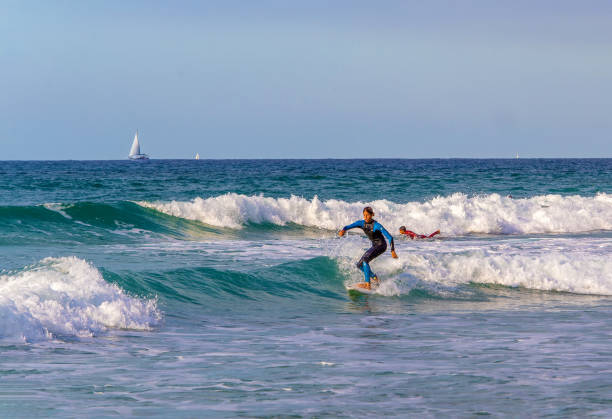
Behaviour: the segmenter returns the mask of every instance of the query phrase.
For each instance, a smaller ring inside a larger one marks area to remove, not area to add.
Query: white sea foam
[[[99,271],[84,260],[75,257],[45,258],[39,263],[12,274],[0,275],[0,338],[17,338],[27,341],[56,336],[91,336],[104,331],[108,328],[118,328],[147,330],[161,318],[154,300],[143,300],[126,295],[118,286],[106,282]]]
[[[429,290],[441,294],[456,294],[459,286],[472,283],[522,287],[535,290],[568,292],[581,294],[612,295],[612,242],[609,238],[582,240],[561,238],[540,240],[515,240],[513,244],[506,241],[475,241],[448,243],[432,243],[400,242],[397,247],[400,258],[395,260],[385,255],[372,262],[372,269],[385,280],[378,293],[389,296],[406,294],[416,288]],[[360,250],[358,243],[346,242],[336,252],[341,269],[350,275],[349,283],[362,281],[362,276],[353,265]]]
[[[249,223],[261,223],[265,222],[281,225],[292,223],[310,227],[335,230],[360,218],[362,208],[367,205],[374,208],[377,219],[393,233],[401,225],[422,233],[428,233],[440,229],[444,235],[491,234],[574,233],[601,230],[612,230],[612,195],[602,193],[593,197],[548,195],[516,199],[495,194],[471,197],[461,193],[456,193],[446,197],[438,197],[426,202],[412,202],[401,204],[385,200],[369,202],[348,202],[337,200],[321,201],[316,197],[311,200],[295,196],[288,198],[273,198],[261,196],[250,196],[231,193],[206,199],[198,198],[191,201],[153,202],[137,202],[142,206],[175,216],[198,221],[217,227],[240,228]]]
[[[523,287],[536,290],[559,291],[585,294],[612,295],[612,257],[599,255],[583,255],[579,257],[558,252],[539,255],[524,255],[495,253],[482,249],[466,254],[453,254],[434,257],[421,257],[417,256],[413,257],[414,268],[411,272],[422,281],[450,285],[459,284],[467,282],[493,284],[515,287]]]
[[[59,213],[61,215],[67,219],[71,219],[73,218],[64,211],[64,210],[69,207],[70,207],[70,205],[66,205],[59,203],[46,203],[42,205],[48,210]]]

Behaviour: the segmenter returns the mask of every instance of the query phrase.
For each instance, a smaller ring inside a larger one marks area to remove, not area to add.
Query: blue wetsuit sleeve
[[[377,222],[374,226],[373,230],[376,231],[378,230],[382,232],[382,233],[389,242],[391,250],[392,251],[394,251],[394,242],[393,238],[390,234],[381,224]]]
[[[363,227],[364,223],[364,221],[363,220],[359,220],[355,222],[342,228],[343,232],[344,231],[359,227]]]

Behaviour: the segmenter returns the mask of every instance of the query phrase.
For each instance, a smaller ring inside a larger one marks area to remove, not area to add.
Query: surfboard
[[[346,286],[346,288],[351,295],[359,295],[357,294],[370,295],[375,294],[379,286],[373,286],[369,289],[358,286],[361,284],[365,284],[365,282],[361,282],[363,283],[350,284],[352,285]]]

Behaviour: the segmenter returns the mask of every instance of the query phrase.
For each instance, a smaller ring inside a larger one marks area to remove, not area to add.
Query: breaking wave
[[[99,271],[86,261],[75,257],[63,257],[59,258],[45,258],[39,263],[15,273],[0,275],[0,338],[15,338],[25,341],[65,336],[82,337],[94,336],[111,328],[148,330],[160,320],[160,314],[157,310],[155,300],[141,299],[129,296],[117,286],[106,282]]]
[[[500,285],[506,287],[594,295],[612,295],[612,241],[605,239],[592,240],[588,243],[576,243],[571,239],[548,239],[544,241],[519,240],[514,244],[483,246],[475,241],[464,244],[424,243],[417,247],[412,243],[398,243],[399,260],[385,256],[377,258],[372,264],[373,270],[386,280],[378,293],[389,296],[409,295],[413,290],[424,290],[439,296],[454,298],[472,284]],[[347,242],[338,251],[336,258],[342,271],[347,275],[346,284],[362,281],[362,276],[354,266],[355,256],[360,254],[359,244]]]
[[[275,198],[260,196],[250,196],[231,193],[209,198],[197,198],[191,201],[151,202],[136,202],[142,206],[173,216],[201,222],[212,226],[239,229],[250,223],[271,223],[277,225],[292,223],[304,226],[335,230],[361,217],[361,209],[366,205],[374,207],[377,219],[389,229],[395,230],[401,225],[405,225],[410,229],[426,232],[431,232],[440,229],[445,235],[493,234],[575,233],[602,230],[612,230],[612,195],[601,193],[593,197],[550,195],[535,196],[531,198],[515,199],[494,194],[470,197],[462,193],[456,193],[446,197],[438,197],[425,202],[396,203],[385,200],[369,202],[349,202],[334,200],[321,201],[316,197],[311,200],[295,196],[288,198]]]

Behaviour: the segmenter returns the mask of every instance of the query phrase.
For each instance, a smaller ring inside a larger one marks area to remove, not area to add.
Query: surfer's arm
[[[343,227],[342,230],[343,231],[349,230],[354,228],[363,227],[364,223],[364,221],[363,220],[359,220],[349,225]]]
[[[345,232],[346,231],[354,228],[363,227],[364,222],[363,220],[359,220],[349,225],[343,227],[338,233],[339,236],[343,236]]]

